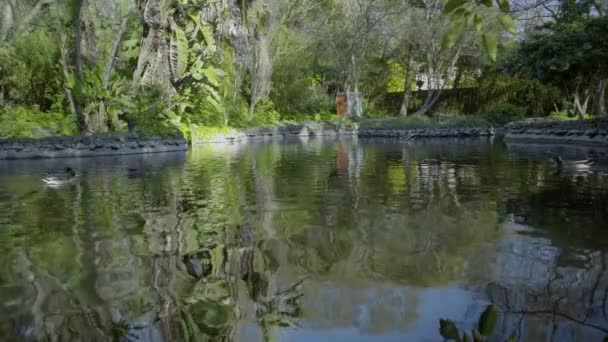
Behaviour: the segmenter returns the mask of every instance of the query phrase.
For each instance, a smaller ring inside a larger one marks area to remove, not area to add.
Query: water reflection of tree
[[[247,337],[253,325],[261,338],[272,339],[281,327],[304,323],[321,328],[350,325],[362,305],[373,314],[360,328],[369,333],[405,329],[418,318],[418,287],[447,285],[464,275],[473,283],[493,278],[488,293],[509,315],[502,326],[506,335],[522,320],[527,336],[536,337],[534,330],[551,325],[553,321],[602,325],[605,321],[606,290],[605,259],[600,247],[576,232],[599,220],[595,217],[557,225],[556,217],[567,217],[559,203],[605,203],[601,193],[591,191],[601,180],[591,177],[550,186],[556,179],[547,165],[525,162],[509,168],[491,154],[479,160],[469,160],[458,149],[428,145],[418,149],[402,145],[367,147],[344,141],[339,144],[287,144],[282,147],[248,145],[241,151],[194,150],[191,162],[182,168],[155,171],[129,179],[120,174],[91,175],[64,189],[30,193],[32,189],[18,189],[24,197],[11,210],[14,215],[6,229],[0,230],[0,240],[15,242],[0,258],[5,274],[0,275],[2,294],[15,293],[15,304],[2,313],[2,339],[73,339],[106,340],[112,336],[136,336],[144,340],[234,340]],[[497,251],[492,243],[498,236],[499,215],[513,213],[517,220],[545,230],[546,234],[535,238],[545,245],[524,245],[525,239]],[[190,274],[183,260],[191,254],[206,267],[202,276]],[[436,164],[428,158],[452,160]],[[472,267],[485,275],[470,275]],[[565,188],[566,196],[555,192]]]

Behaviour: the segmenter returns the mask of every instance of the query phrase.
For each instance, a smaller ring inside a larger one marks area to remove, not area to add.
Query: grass
[[[464,128],[485,127],[489,127],[490,125],[487,121],[478,117],[470,116],[448,116],[433,118],[422,115],[416,115],[414,116],[380,119],[361,120],[360,125],[361,129],[377,128],[384,129],[414,129],[437,128]]]
[[[190,132],[192,140],[201,141],[208,141],[217,136],[222,134],[226,135],[231,133],[232,128],[224,126],[210,127],[204,126],[190,125]]]

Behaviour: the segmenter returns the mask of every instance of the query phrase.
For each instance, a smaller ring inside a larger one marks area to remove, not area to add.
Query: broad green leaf
[[[506,30],[513,34],[517,34],[517,30],[513,20],[509,15],[507,15],[501,14],[497,16],[499,21]]]
[[[477,32],[481,33],[482,29],[482,22],[483,22],[482,18],[479,14],[475,14],[474,20],[475,24],[475,28]]]
[[[508,0],[496,0],[496,4],[497,3],[499,8],[502,12],[507,13],[510,11],[510,6]]]
[[[441,336],[445,339],[452,340],[459,340],[460,338],[458,330],[454,323],[450,320],[448,320],[440,319],[440,326],[439,328]]]
[[[456,9],[463,5],[468,1],[466,0],[448,0],[448,1],[444,7],[443,12],[443,14],[447,15]]]
[[[195,15],[189,14],[190,18],[200,27],[204,26],[202,25],[200,17]]]
[[[450,27],[446,33],[443,38],[442,45],[442,49],[448,49],[454,46],[456,42],[460,37],[463,31],[464,27],[464,21],[461,20],[457,21],[453,21]]]
[[[195,80],[200,81],[203,79],[203,75],[202,74],[197,72],[193,72],[192,75],[192,76]]]
[[[486,309],[482,314],[479,320],[478,329],[481,335],[486,336],[490,336],[493,332],[495,328],[498,316],[498,307],[495,305],[489,305]]]
[[[203,75],[207,77],[207,78],[211,84],[212,85],[216,87],[218,86],[220,82],[218,74],[215,68],[206,68],[202,70]]]
[[[482,35],[482,36],[484,47],[491,60],[494,61],[496,60],[497,52],[497,36],[491,33],[486,33]]]
[[[493,0],[481,0],[482,3],[487,7],[492,7],[493,2],[491,1]]]
[[[224,113],[225,109],[220,103],[213,98],[208,96],[206,100],[219,112],[222,113]]]
[[[216,44],[212,33],[208,25],[204,25],[200,28],[207,45],[208,45],[210,53],[215,53],[217,50]]]
[[[183,30],[176,26],[175,30],[177,45],[177,70],[179,77],[185,74],[188,64],[188,56],[189,52],[188,45],[188,41],[185,34]]]

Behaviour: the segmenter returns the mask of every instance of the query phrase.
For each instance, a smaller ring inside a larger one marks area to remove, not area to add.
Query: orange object
[[[338,94],[336,97],[336,112],[339,117],[346,115],[346,96],[344,95]]]

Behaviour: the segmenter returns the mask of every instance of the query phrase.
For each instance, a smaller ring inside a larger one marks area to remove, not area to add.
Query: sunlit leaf
[[[491,33],[486,33],[482,35],[482,36],[484,47],[491,60],[495,61],[496,60],[497,52],[497,38],[495,34]]]
[[[448,1],[444,7],[443,12],[443,14],[447,15],[456,9],[463,5],[468,1],[466,0],[448,0]]]
[[[466,13],[468,12],[463,8],[458,8],[458,9],[454,11],[450,17],[451,20],[454,21],[463,20],[465,16],[465,12]]]
[[[481,32],[482,30],[482,22],[483,22],[482,18],[479,14],[475,14],[474,20],[475,24],[475,28],[477,32]]]
[[[517,30],[516,27],[512,18],[508,15],[500,14],[502,15],[498,15],[498,19],[499,21],[506,30],[513,34],[517,34]]]
[[[450,27],[446,33],[443,38],[442,45],[442,49],[448,49],[454,46],[455,44],[461,36],[465,25],[464,21],[460,20],[461,21],[453,21]]]

